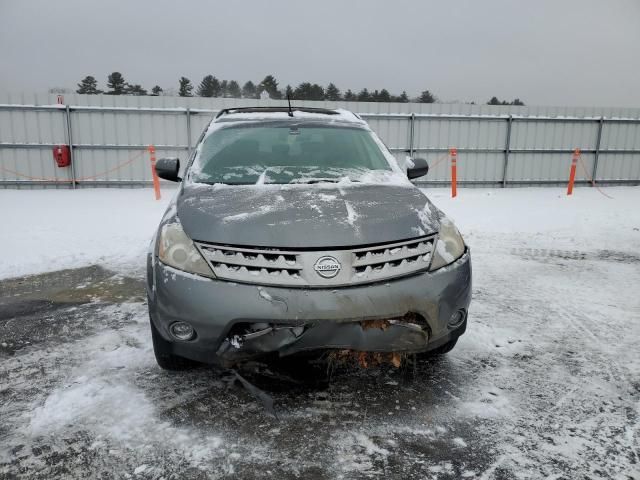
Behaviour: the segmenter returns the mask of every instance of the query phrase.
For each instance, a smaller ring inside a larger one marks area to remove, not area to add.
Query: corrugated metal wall
[[[448,147],[458,147],[458,178],[462,184],[531,184],[566,181],[571,160],[571,150],[577,147],[584,151],[582,157],[587,173],[593,172],[597,155],[597,180],[601,182],[640,182],[640,109],[525,107],[452,104],[401,104],[362,102],[325,102],[295,101],[296,105],[347,109],[361,114],[402,162],[408,150],[431,161],[432,170],[420,183],[445,183],[449,181],[450,170],[446,158]],[[149,161],[145,149],[148,144],[156,145],[158,156],[177,156],[184,160],[214,111],[232,106],[283,105],[283,101],[206,98],[107,96],[74,95],[65,95],[64,103],[72,107],[56,106],[56,95],[25,95],[0,97],[0,185],[15,187],[50,186],[68,188],[70,183],[56,183],[76,178],[79,186],[135,185],[150,181]],[[52,145],[73,144],[74,168],[56,168],[52,155]],[[578,178],[586,177],[580,164]],[[29,106],[18,110],[9,105]]]

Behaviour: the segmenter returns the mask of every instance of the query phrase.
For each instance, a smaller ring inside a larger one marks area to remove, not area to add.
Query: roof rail
[[[216,115],[216,119],[224,115],[236,113],[264,113],[289,112],[289,107],[283,107],[271,106],[269,107],[239,107],[223,109]],[[313,113],[329,115],[338,115],[340,112],[331,109],[308,107],[297,107],[293,106],[290,108],[294,111],[298,111],[308,113]]]

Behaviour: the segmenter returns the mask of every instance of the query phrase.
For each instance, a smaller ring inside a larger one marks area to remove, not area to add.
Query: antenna
[[[293,112],[291,105],[290,96],[291,95],[287,94],[288,106],[289,112],[288,110],[288,114],[290,117],[294,117]]]

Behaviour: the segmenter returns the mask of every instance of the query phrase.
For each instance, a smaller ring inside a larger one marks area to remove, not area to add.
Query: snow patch
[[[245,220],[269,213],[275,211],[275,207],[271,205],[262,205],[256,210],[252,212],[243,212],[238,214],[227,216],[222,219],[223,223],[236,222]]]
[[[201,433],[187,428],[173,426],[156,411],[155,403],[134,383],[136,372],[145,371],[144,375],[154,374],[156,367],[150,342],[146,307],[141,304],[129,304],[124,307],[136,315],[136,321],[119,330],[105,330],[74,346],[72,354],[82,358],[78,365],[70,369],[63,384],[53,389],[42,403],[38,401],[24,419],[24,433],[29,437],[40,437],[66,435],[76,431],[91,431],[96,445],[101,445],[107,442],[138,450],[154,449],[156,443],[179,449],[187,461],[197,465],[224,452],[222,439],[214,435]],[[119,307],[106,307],[103,312],[116,311]],[[193,448],[197,445],[206,446]]]
[[[347,211],[347,223],[352,226],[355,226],[355,223],[359,216],[356,212],[353,206],[350,202],[345,201],[345,207]]]

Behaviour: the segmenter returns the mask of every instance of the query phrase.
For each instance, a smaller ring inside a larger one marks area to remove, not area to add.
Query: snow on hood
[[[420,190],[402,185],[345,182],[336,184],[295,185],[245,185],[239,186],[223,185],[186,184],[177,201],[177,214],[186,233],[195,240],[236,245],[299,248],[312,248],[339,247],[390,242],[438,232],[441,213]]]

